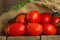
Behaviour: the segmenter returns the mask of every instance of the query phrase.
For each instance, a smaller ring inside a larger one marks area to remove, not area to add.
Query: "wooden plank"
[[[6,36],[0,36],[0,40],[6,40]]]
[[[60,40],[60,36],[56,35],[53,35],[49,36],[41,36],[41,40]]]
[[[47,36],[41,36],[41,40],[47,40]]]
[[[48,38],[46,39],[51,40],[58,40],[58,35],[51,35],[53,36],[48,36]]]
[[[60,40],[60,34],[58,37],[58,40]]]
[[[40,40],[40,36],[19,36],[17,37],[8,37],[7,40]]]

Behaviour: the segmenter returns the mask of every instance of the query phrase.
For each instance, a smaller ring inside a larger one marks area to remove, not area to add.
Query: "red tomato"
[[[58,30],[57,28],[58,31],[59,36],[60,34],[60,26],[58,26]]]
[[[21,23],[15,23],[8,25],[4,28],[6,29],[4,30],[7,35],[14,36],[20,36],[24,35],[25,31],[25,26]]]
[[[54,26],[51,24],[45,24],[44,27],[44,33],[47,35],[52,35],[56,34],[56,30],[55,26]]]
[[[37,23],[31,23],[27,25],[27,34],[30,36],[38,36],[42,34],[43,30],[42,25]]]
[[[59,22],[60,24],[60,17],[54,17],[53,19],[52,17],[51,23],[54,25],[58,24]]]
[[[16,22],[20,22],[21,23],[26,24],[26,18],[25,20],[26,14],[21,14],[23,13],[19,14],[16,18]]]
[[[40,13],[38,11],[34,10],[30,11],[27,15],[27,18],[28,22],[33,23],[38,23],[40,21],[41,17]]]
[[[47,13],[48,12],[43,12],[42,14],[41,21],[39,21],[43,24],[48,24],[50,22],[51,18],[51,14]]]

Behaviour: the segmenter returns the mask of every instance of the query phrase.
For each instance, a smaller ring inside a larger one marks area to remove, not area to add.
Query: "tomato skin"
[[[27,25],[27,34],[30,36],[38,36],[42,34],[43,30],[43,28],[41,24],[35,23],[31,23]]]
[[[59,25],[57,29],[59,36],[60,34],[60,26]]]
[[[10,36],[20,36],[24,35],[25,31],[25,26],[21,23],[14,23],[6,26],[4,31],[6,32],[4,33]]]
[[[47,35],[52,35],[56,34],[57,30],[55,26],[51,24],[45,24],[44,27],[44,33]]]
[[[51,24],[55,25],[59,23],[60,23],[60,17],[54,17],[53,19],[52,17]]]
[[[40,13],[38,11],[34,10],[30,11],[27,15],[27,21],[31,23],[38,23],[40,21],[41,17]]]
[[[51,14],[46,12],[44,12],[41,14],[42,18],[41,16],[41,21],[39,21],[43,24],[47,24],[50,23],[51,18]]]
[[[22,13],[20,14],[16,17],[16,22],[19,22],[23,24],[26,24],[26,14]]]

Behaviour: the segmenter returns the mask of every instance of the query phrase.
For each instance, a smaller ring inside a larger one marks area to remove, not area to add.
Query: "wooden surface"
[[[20,36],[18,37],[8,37],[7,40],[40,40],[40,36]]]
[[[41,36],[41,40],[60,40],[60,36],[58,35],[54,35],[50,36]]]
[[[0,36],[0,40],[6,40],[6,36]]]
[[[60,40],[60,35],[53,35],[51,36],[40,36],[42,37],[38,36],[10,36],[8,37],[4,36],[0,36],[0,40]]]

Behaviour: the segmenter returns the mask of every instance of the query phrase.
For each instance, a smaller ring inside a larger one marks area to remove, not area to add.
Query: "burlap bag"
[[[50,10],[46,5],[45,7],[43,3],[38,1],[34,1],[34,2],[29,3],[25,5],[25,6],[18,10],[17,9],[11,10],[7,12],[0,16],[0,34],[2,34],[5,26],[8,22],[10,20],[16,17],[18,14],[23,13],[27,13],[32,10],[36,10],[40,12],[41,13],[45,11],[46,12],[50,12],[51,14],[52,10]]]

